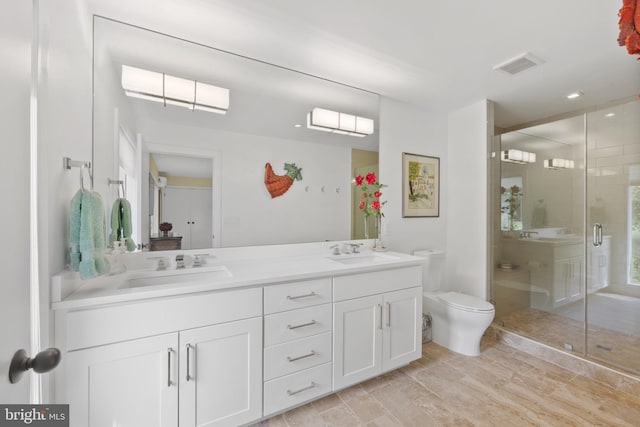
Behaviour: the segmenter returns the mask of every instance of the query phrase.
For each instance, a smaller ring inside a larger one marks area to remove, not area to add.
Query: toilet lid
[[[447,292],[438,296],[442,301],[451,306],[466,310],[481,311],[493,311],[494,307],[492,304],[477,297],[464,294],[457,292]]]

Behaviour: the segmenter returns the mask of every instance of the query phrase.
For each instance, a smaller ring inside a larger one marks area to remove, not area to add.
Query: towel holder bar
[[[109,178],[108,179],[108,184],[111,185],[117,185],[119,186],[118,191],[118,197],[121,197],[119,196],[120,188],[122,191],[122,197],[124,198],[126,195],[126,191],[125,184],[124,180],[117,180]]]
[[[83,176],[83,169],[87,169],[90,181],[90,187],[93,191],[93,176],[91,166],[91,161],[83,161],[73,160],[68,157],[63,157],[63,167],[65,170],[69,170],[74,167],[80,168],[80,181],[81,187],[84,191]]]

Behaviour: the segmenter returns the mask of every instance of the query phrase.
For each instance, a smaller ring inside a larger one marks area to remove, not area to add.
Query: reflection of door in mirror
[[[150,173],[159,175],[157,180],[161,188],[160,204],[157,208],[159,213],[158,223],[167,222],[172,224],[172,236],[182,236],[181,249],[200,249],[213,247],[212,234],[212,163],[210,158],[181,156],[156,153],[151,153],[150,158]],[[152,230],[152,234],[157,234],[157,230]]]
[[[353,177],[360,175],[365,176],[369,172],[374,172],[377,177],[379,172],[378,157],[378,152],[352,149],[352,165]],[[355,185],[352,185],[352,206],[351,210],[352,214],[351,225],[351,239],[365,239],[365,218],[358,206],[360,202],[360,194],[356,192]],[[369,238],[374,238],[375,222],[375,218],[372,216],[367,219],[367,224],[370,235]]]
[[[131,219],[132,230],[131,237],[136,244],[141,241],[139,222],[137,221],[139,209],[139,187],[137,171],[137,165],[141,163],[138,158],[139,152],[136,141],[121,127],[119,131],[118,144],[118,180],[123,182],[123,186],[115,186],[111,189],[114,193],[112,202],[121,197],[127,199],[131,207]]]

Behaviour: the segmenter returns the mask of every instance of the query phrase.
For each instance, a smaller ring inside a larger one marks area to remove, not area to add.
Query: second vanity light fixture
[[[122,77],[121,82],[127,96],[163,103],[165,105],[172,105],[184,107],[193,110],[198,110],[222,114],[226,114],[229,107],[229,89],[219,87],[195,81],[125,65],[122,65]]]
[[[570,160],[558,158],[554,158],[552,159],[548,159],[544,160],[543,164],[544,168],[557,170],[560,169],[573,169],[575,166],[574,160]]]
[[[364,137],[374,133],[374,120],[357,116],[319,108],[314,108],[307,116],[307,128],[340,134],[360,137]]]
[[[519,164],[536,163],[536,155],[535,153],[518,150],[512,149],[501,151],[501,160],[505,162],[515,163]]]

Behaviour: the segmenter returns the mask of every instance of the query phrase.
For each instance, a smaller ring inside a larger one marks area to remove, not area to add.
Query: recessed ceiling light
[[[300,124],[295,124],[294,127],[299,128],[303,125]]]
[[[615,116],[615,113],[611,113],[613,112],[605,114],[606,115],[604,116],[609,118]]]
[[[581,92],[574,92],[569,94],[565,97],[568,99],[575,99],[583,95],[582,94]]]

